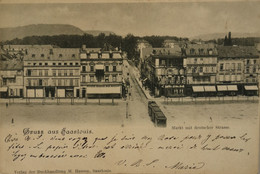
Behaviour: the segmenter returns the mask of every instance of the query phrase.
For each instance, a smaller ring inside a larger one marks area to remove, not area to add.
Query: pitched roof
[[[186,54],[188,57],[195,56],[214,56],[218,55],[218,52],[215,44],[210,43],[208,44],[187,44],[186,53]]]
[[[260,57],[258,55],[257,49],[253,46],[218,46],[218,53],[220,58],[254,58],[252,57],[256,58]]]
[[[0,61],[0,70],[23,70],[23,62],[21,61],[14,60],[10,60],[8,61]]]
[[[79,60],[79,55],[80,49],[78,48],[55,48],[51,49],[41,48],[32,48],[27,50],[27,54],[24,55],[24,60]]]
[[[55,47],[51,45],[3,45],[3,49],[8,50],[13,50],[11,49],[18,50],[24,49],[37,48],[50,48],[48,49]]]
[[[174,48],[143,48],[142,51],[142,57],[144,58],[148,56],[150,56],[150,54],[159,55],[172,55],[181,56],[181,49],[180,47],[176,45]]]

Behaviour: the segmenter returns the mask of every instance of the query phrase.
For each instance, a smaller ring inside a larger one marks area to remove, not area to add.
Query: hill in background
[[[0,41],[2,41],[11,40],[17,38],[21,39],[28,36],[42,36],[46,35],[50,36],[57,35],[83,35],[84,33],[89,34],[91,34],[95,36],[99,35],[101,33],[105,33],[106,35],[113,34],[115,33],[108,31],[91,30],[85,31],[84,31],[79,28],[72,25],[64,24],[32,24],[34,25],[29,25],[16,27],[8,28],[0,28]]]

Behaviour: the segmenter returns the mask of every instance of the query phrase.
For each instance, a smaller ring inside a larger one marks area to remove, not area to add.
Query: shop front
[[[8,96],[8,88],[6,87],[1,87],[0,90],[0,98],[7,98]]]
[[[215,86],[211,85],[209,86],[204,86],[205,96],[210,96],[208,97],[212,96],[216,96],[217,93],[216,88]]]
[[[204,97],[204,91],[205,93],[204,87],[205,86],[192,86],[192,97]]]
[[[255,85],[246,85],[244,86],[245,92],[244,90],[245,93],[244,94],[248,96],[258,96],[258,87]]]
[[[90,98],[121,98],[122,91],[121,88],[123,86],[119,85],[121,86],[111,86],[105,85],[107,86],[87,86],[86,91],[87,97]]]

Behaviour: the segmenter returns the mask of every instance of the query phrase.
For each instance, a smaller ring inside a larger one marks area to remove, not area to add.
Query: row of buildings
[[[258,95],[258,78],[260,61],[259,63],[259,53],[255,46],[218,46],[214,44],[187,44],[183,46],[176,44],[166,48],[142,48],[141,62],[140,65],[141,76],[143,80],[143,84],[149,87],[155,96],[159,96],[163,95],[168,97],[191,96],[205,96],[228,95]]]
[[[124,87],[123,84],[122,70],[123,66],[123,59],[120,51],[102,51],[98,48],[87,48],[84,46],[81,48],[56,48],[50,45],[46,46],[25,46],[10,45],[4,47],[3,51],[22,52],[20,61],[16,59],[8,61],[1,61],[0,68],[0,93],[1,97],[15,97],[38,98],[52,97],[61,98],[81,97],[108,98],[116,98],[122,96]]]

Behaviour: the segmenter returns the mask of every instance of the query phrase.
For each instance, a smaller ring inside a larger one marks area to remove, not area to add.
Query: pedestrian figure
[[[6,101],[6,108],[8,108],[8,103]]]
[[[14,119],[12,117],[12,122],[11,120],[12,124],[14,123]]]

